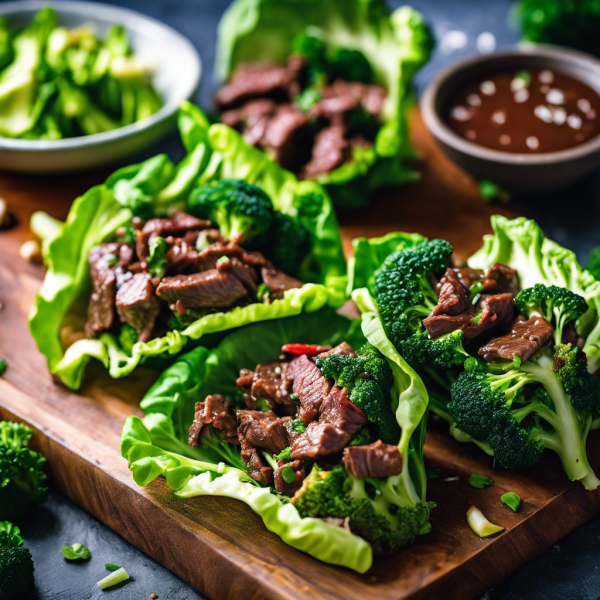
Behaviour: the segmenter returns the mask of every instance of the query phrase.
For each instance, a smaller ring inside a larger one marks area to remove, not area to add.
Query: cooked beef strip
[[[272,118],[268,121],[262,140],[262,145],[270,149],[274,160],[283,167],[293,171],[307,160],[310,154],[310,120],[302,111],[288,104],[279,106]]]
[[[350,438],[348,434],[327,422],[311,422],[306,429],[292,444],[291,459],[302,459],[322,457],[334,453],[342,451],[347,444]]]
[[[264,486],[272,484],[273,480],[273,469],[270,467],[265,465],[258,451],[244,438],[244,441],[241,441],[241,458],[248,468],[248,472],[249,476],[260,484]]]
[[[351,157],[351,146],[346,137],[347,130],[344,126],[332,125],[323,128],[316,134],[310,159],[305,165],[300,174],[300,178],[311,178],[323,173],[328,173],[340,166]]]
[[[348,392],[347,388],[341,388],[336,384],[332,388],[328,396],[322,401],[319,411],[319,422],[328,422],[344,433],[348,434],[348,442],[352,435],[362,427],[368,421],[365,413],[348,399]]]
[[[168,261],[168,265],[166,271],[169,274],[180,274],[192,272],[197,270],[198,257],[198,253],[195,248],[195,244],[190,244],[183,238],[175,238],[165,257]]]
[[[451,268],[447,268],[446,272],[439,282],[441,284],[438,303],[428,319],[440,315],[457,315],[466,312],[470,314],[474,314],[474,309],[468,297],[468,291],[460,281],[455,271]],[[423,323],[427,329],[427,318]]]
[[[272,100],[264,98],[249,101],[239,108],[226,111],[221,114],[221,121],[225,124],[242,132],[243,137],[246,142],[253,145],[257,145],[261,143],[263,139],[270,119],[277,109],[277,104]]]
[[[145,260],[149,254],[148,246],[150,237],[155,235],[163,237],[170,236],[180,236],[190,231],[199,231],[208,227],[211,223],[206,220],[199,219],[182,211],[178,211],[168,218],[161,218],[151,219],[145,223],[141,231],[136,231],[136,247],[138,256],[141,260]]]
[[[358,82],[350,82],[338,79],[330,85],[323,87],[320,91],[322,99],[326,100],[332,98],[349,97],[354,98],[359,101],[365,111],[375,116],[380,116],[387,96],[387,91],[383,87],[376,85],[371,85]]]
[[[338,345],[333,348],[322,353],[318,355],[318,358],[323,359],[334,354],[339,355],[343,355],[350,356],[354,358],[359,356],[350,344],[344,341]]]
[[[515,314],[515,303],[513,295],[508,293],[493,295],[482,295],[481,299],[477,307],[481,309],[481,316],[477,324],[472,324],[464,328],[465,340],[467,343],[485,333],[500,333],[506,330],[514,320]]]
[[[359,98],[351,95],[338,95],[340,96],[325,97],[312,105],[309,111],[309,115],[314,118],[324,117],[330,119],[335,116],[347,113],[351,111],[359,109],[361,107]]]
[[[286,428],[281,419],[275,415],[274,418],[268,418],[256,419],[248,418],[239,423],[238,434],[240,440],[243,438],[255,447],[264,448],[273,454],[277,454],[289,446],[289,440]],[[255,411],[242,411],[245,412],[257,412]]]
[[[458,329],[466,329],[471,323],[473,316],[472,314],[466,312],[456,315],[444,315],[430,316],[423,320],[423,323],[427,330],[431,339],[434,339]]]
[[[263,266],[261,269],[261,274],[263,281],[269,288],[271,294],[281,294],[290,289],[302,288],[303,283],[296,279],[286,274],[280,270],[272,266]]]
[[[89,337],[110,329],[115,321],[115,304],[117,281],[116,264],[109,264],[108,260],[119,255],[120,243],[107,243],[92,248],[88,257],[92,282],[92,291],[88,311],[88,320],[86,324],[86,332]]]
[[[119,318],[122,323],[126,323],[136,330],[140,342],[148,342],[152,337],[155,323],[160,311],[160,302],[156,295],[152,284],[150,275],[145,273],[137,273],[120,287],[116,295],[116,307]]]
[[[455,272],[460,282],[469,290],[476,281],[482,281],[484,277],[484,272],[479,269],[475,269],[468,267],[458,267],[453,269]]]
[[[290,361],[286,376],[293,381],[292,392],[299,395],[300,406],[298,410],[298,415],[302,420],[305,425],[314,420],[318,413],[318,410],[323,400],[328,396],[333,384],[331,380],[325,378],[319,369],[309,357],[304,354]]]
[[[343,462],[346,469],[349,474],[356,478],[361,479],[368,477],[387,477],[400,474],[402,470],[402,457],[397,447],[393,445],[383,443],[380,439],[369,445],[346,447],[343,451]]]
[[[509,333],[492,340],[480,348],[478,353],[484,360],[489,361],[500,359],[512,360],[515,355],[519,356],[522,362],[526,361],[537,351],[549,342],[553,338],[554,329],[543,317],[534,315],[527,320],[520,317],[514,322]]]
[[[256,368],[251,383],[251,394],[254,399],[264,398],[272,404],[294,404],[290,399],[290,395],[292,391],[292,382],[286,375],[289,363],[284,361],[276,360],[268,363],[260,364]]]
[[[251,98],[267,97],[279,100],[291,99],[300,93],[299,80],[306,62],[298,56],[290,56],[287,61],[286,66],[262,63],[245,63],[238,66],[233,74],[229,83],[219,89],[215,97],[215,103],[220,110],[239,106]]]
[[[189,275],[180,275],[164,277],[157,288],[157,293],[160,298],[174,305],[180,301],[184,308],[216,308],[229,307],[243,299],[248,298],[248,292],[238,278],[228,273],[219,272],[216,268],[206,271]]]
[[[485,275],[483,284],[485,293],[497,294],[504,293],[509,293],[516,297],[520,290],[520,286],[517,272],[512,267],[497,262],[490,266]]]
[[[245,368],[240,370],[240,375],[236,381],[236,385],[241,388],[249,388],[252,384],[253,379],[254,375],[254,371]]]
[[[302,483],[306,476],[302,468],[303,464],[299,459],[285,464],[283,464],[276,469],[274,473],[274,482],[276,491],[280,493],[291,497],[302,485]],[[295,476],[294,482],[289,483],[283,479],[282,472],[285,467],[291,468],[294,472]]]
[[[258,278],[255,270],[234,258],[217,264],[217,271],[222,274],[231,275],[238,279],[251,297],[256,298],[257,285],[256,284]]]
[[[189,445],[193,447],[200,445],[200,439],[204,426],[210,426],[221,431],[229,443],[235,445],[239,444],[237,429],[237,422],[230,406],[226,399],[221,395],[208,395],[204,402],[198,402],[195,406],[195,417],[189,431]]]

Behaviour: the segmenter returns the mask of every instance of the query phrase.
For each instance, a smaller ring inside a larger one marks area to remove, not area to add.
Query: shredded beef
[[[228,273],[219,272],[216,268],[206,271],[189,275],[179,275],[162,278],[157,290],[158,297],[172,304],[176,304],[179,300],[185,309],[194,308],[214,308],[229,307],[248,297],[248,292],[239,279]]]
[[[473,314],[474,310],[468,296],[468,291],[460,281],[454,269],[448,268],[445,274],[440,281],[441,284],[438,303],[432,312],[429,318],[439,315],[457,315],[466,312]]]
[[[344,433],[348,434],[348,439],[366,423],[367,419],[363,411],[351,402],[348,398],[348,389],[334,385],[329,394],[323,401],[320,407],[319,414],[319,422],[326,422],[331,424]]]
[[[276,491],[280,493],[292,497],[302,485],[302,483],[306,476],[302,468],[303,464],[299,459],[285,464],[281,464],[274,472],[274,482]],[[285,467],[292,469],[295,475],[295,479],[290,484],[283,479],[282,472]]]
[[[387,477],[400,474],[402,470],[402,457],[397,447],[393,445],[383,443],[381,440],[368,445],[348,447],[343,450],[343,463],[348,473],[352,476],[359,479],[363,479],[367,477]]]
[[[310,159],[305,165],[300,174],[300,178],[311,178],[323,173],[328,173],[340,166],[351,157],[351,147],[350,143],[346,137],[347,130],[344,126],[336,125],[332,125],[322,129],[316,134]]]
[[[152,337],[155,323],[160,311],[160,302],[156,295],[152,284],[150,275],[145,273],[137,273],[120,287],[116,295],[116,307],[119,318],[122,323],[126,323],[135,329],[141,342],[148,342]]]
[[[198,402],[195,406],[195,417],[189,431],[189,445],[193,447],[200,445],[200,437],[205,426],[210,426],[222,432],[228,442],[235,445],[239,444],[237,429],[237,423],[232,410],[226,399],[221,395],[208,395],[204,402]]]
[[[309,155],[310,139],[310,121],[304,113],[291,105],[286,104],[279,107],[273,116],[267,123],[262,141],[263,145],[271,149],[274,160],[286,169],[295,170],[298,164],[304,162],[302,153]]]
[[[350,439],[349,435],[328,422],[311,422],[307,428],[292,444],[291,459],[302,459],[322,457],[334,453],[342,451]]]
[[[90,251],[88,259],[90,266],[90,272],[92,280],[92,290],[88,312],[88,321],[86,325],[86,332],[90,337],[101,332],[109,330],[113,325],[115,318],[115,303],[117,282],[116,265],[111,263],[119,254],[120,245],[116,243],[107,243],[95,247]]]
[[[481,308],[481,316],[477,324],[472,324],[464,329],[465,341],[469,342],[485,333],[498,333],[506,330],[513,321],[515,316],[515,304],[514,297],[508,293],[493,295],[483,295],[478,306]]]
[[[468,289],[470,289],[474,283],[478,282],[483,280],[484,276],[484,272],[479,269],[475,269],[468,267],[459,267],[453,269],[455,272],[460,282]]]
[[[431,339],[434,339],[458,329],[464,329],[470,325],[472,321],[473,315],[466,312],[458,315],[441,315],[431,316],[424,319],[423,323],[427,330]]]
[[[286,428],[281,419],[276,416],[272,411],[268,411],[270,414],[269,418],[253,418],[247,417],[242,419],[239,412],[254,413],[258,411],[238,411],[238,420],[240,423],[238,429],[238,435],[241,442],[243,438],[255,447],[263,448],[274,454],[277,454],[289,446],[289,441]],[[264,415],[268,413],[261,413]]]
[[[261,269],[261,274],[263,281],[268,287],[272,295],[282,295],[285,291],[302,287],[303,283],[296,279],[271,266],[263,266]]]
[[[292,388],[292,382],[287,376],[288,363],[278,360],[258,365],[254,373],[251,382],[251,394],[254,399],[258,399],[263,398],[272,403],[272,405],[279,404],[291,404],[290,395]]]
[[[329,356],[334,355],[344,355],[349,356],[355,358],[359,356],[350,344],[344,341],[338,345],[333,348],[322,353],[318,355],[318,358],[323,359]]]
[[[374,116],[380,116],[387,94],[385,88],[375,85],[371,85],[358,82],[349,82],[339,79],[329,85],[324,87],[321,91],[321,95],[323,100],[335,98],[348,97],[356,99],[366,111]]]
[[[516,297],[520,290],[520,286],[517,272],[513,268],[498,262],[490,266],[485,275],[483,283],[483,292],[492,294],[509,293]]]
[[[306,62],[298,56],[288,58],[287,64],[283,66],[260,63],[246,63],[238,66],[229,83],[221,88],[215,96],[215,102],[221,110],[238,106],[250,99],[264,96],[280,100],[294,98],[300,91],[299,80]]]
[[[332,386],[332,382],[324,377],[311,359],[307,355],[302,355],[290,361],[287,372],[287,377],[293,381],[292,392],[299,395],[300,406],[297,413],[304,423],[307,424],[314,420],[318,413],[319,408],[323,400],[328,396]]]
[[[217,267],[218,272],[222,274],[231,275],[238,279],[246,290],[252,297],[256,297],[257,285],[257,275],[255,270],[234,258],[228,261],[224,261],[218,264]]]
[[[520,317],[513,324],[510,332],[492,340],[479,349],[479,354],[485,361],[492,361],[498,359],[512,360],[516,354],[523,363],[552,339],[554,328],[541,316],[533,316],[526,320]]]

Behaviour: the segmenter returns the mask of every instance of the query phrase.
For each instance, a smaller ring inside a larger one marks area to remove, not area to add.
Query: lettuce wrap
[[[372,147],[355,146],[351,159],[328,173],[317,175],[315,180],[328,187],[335,204],[344,207],[360,207],[366,204],[371,193],[383,187],[408,183],[419,178],[413,166],[416,154],[409,141],[407,111],[415,103],[411,83],[418,69],[429,60],[433,44],[433,37],[421,14],[408,7],[401,7],[390,13],[383,0],[331,0],[326,2],[317,0],[236,0],[226,11],[219,25],[215,71],[220,81],[227,81],[239,63],[260,62],[282,62],[290,55],[292,43],[297,34],[307,31],[330,46],[361,52],[374,72],[373,83],[383,86],[388,94],[381,116],[382,122]]]
[[[85,367],[92,356],[102,362],[112,377],[123,377],[151,357],[163,357],[178,354],[190,340],[196,341],[208,334],[221,332],[255,322],[315,311],[326,305],[339,306],[344,300],[345,272],[346,268],[338,224],[328,194],[316,182],[300,182],[290,173],[282,169],[262,153],[246,144],[236,132],[220,124],[210,126],[204,114],[195,106],[184,102],[179,117],[181,136],[188,154],[177,166],[165,155],[159,155],[139,164],[123,168],[111,175],[104,184],[95,186],[75,201],[64,225],[60,227],[36,214],[35,227],[45,238],[43,246],[44,260],[48,270],[30,317],[30,328],[40,350],[47,358],[50,370],[69,387],[75,389],[80,386]],[[259,186],[269,197],[275,210],[298,220],[309,234],[309,249],[294,275],[304,283],[303,287],[286,291],[283,298],[268,304],[251,304],[205,315],[183,328],[173,329],[145,343],[109,332],[101,333],[97,339],[84,339],[83,328],[90,296],[91,281],[88,254],[93,247],[114,239],[118,229],[127,226],[135,215],[147,218],[166,215],[185,208],[191,191],[197,186],[224,179],[235,179]]]
[[[191,447],[187,445],[189,428],[194,418],[194,404],[209,394],[221,394],[232,400],[240,392],[235,383],[241,368],[254,369],[258,362],[267,362],[280,354],[283,343],[301,343],[336,344],[342,341],[359,344],[366,338],[386,356],[393,370],[394,382],[392,390],[393,408],[402,431],[399,448],[405,458],[401,475],[389,479],[394,481],[396,492],[410,507],[425,502],[426,479],[423,461],[423,448],[427,407],[427,394],[421,381],[390,345],[375,313],[362,323],[362,334],[356,321],[351,322],[326,308],[313,313],[251,325],[232,333],[213,349],[197,348],[183,356],[165,371],[140,404],[146,418],[128,417],[122,435],[122,454],[127,460],[136,484],[145,485],[162,475],[179,499],[205,495],[224,496],[241,500],[262,518],[265,525],[286,543],[322,561],[347,567],[364,574],[371,566],[373,559],[372,547],[362,538],[326,519],[302,517],[290,498],[267,487],[261,487],[248,476],[236,446],[228,445]],[[419,533],[426,533],[431,527],[426,523]]]
[[[494,458],[496,468],[514,469],[536,466],[546,448],[558,453],[569,480],[580,480],[586,489],[593,490],[600,484],[586,456],[587,433],[600,424],[600,384],[595,376],[598,369],[599,283],[579,265],[574,253],[545,238],[538,224],[524,218],[509,220],[498,215],[492,218],[493,235],[484,236],[484,246],[468,260],[468,266],[451,268],[452,246],[446,241],[393,233],[383,238],[354,240],[355,254],[349,265],[349,289],[360,287],[351,293],[367,321],[378,311],[393,348],[414,368],[427,391],[431,410],[450,424],[450,434],[460,442],[473,442]]]

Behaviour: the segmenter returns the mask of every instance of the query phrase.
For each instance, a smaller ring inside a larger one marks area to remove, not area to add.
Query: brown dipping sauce
[[[514,153],[543,153],[564,150],[581,144],[600,134],[600,95],[586,84],[565,74],[547,69],[529,69],[497,72],[469,83],[450,96],[442,112],[443,119],[452,130],[465,139],[491,149]]]

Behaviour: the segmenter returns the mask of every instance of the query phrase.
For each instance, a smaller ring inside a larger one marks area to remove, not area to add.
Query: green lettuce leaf
[[[416,502],[426,502],[426,474],[423,451],[424,446],[429,398],[427,390],[422,380],[401,356],[386,335],[374,300],[366,288],[353,291],[352,298],[356,303],[362,315],[362,329],[365,336],[389,361],[394,375],[395,385],[392,397],[397,399],[397,405],[393,406],[402,432],[398,447],[404,459],[401,479],[405,492]]]
[[[255,368],[257,363],[269,361],[280,353],[282,345],[289,342],[312,343],[337,343],[347,338],[358,345],[364,338],[353,329],[354,324],[327,308],[316,312],[279,320],[257,323],[233,332],[212,350],[200,347],[184,355],[165,371],[146,395],[140,405],[146,416],[143,421],[136,417],[128,417],[122,433],[122,454],[127,459],[136,484],[145,485],[162,475],[170,486],[181,499],[205,495],[227,496],[243,501],[261,517],[267,528],[281,537],[284,542],[323,561],[348,567],[362,573],[370,568],[372,561],[372,549],[363,539],[320,519],[301,519],[295,507],[284,497],[274,494],[267,488],[258,487],[244,471],[225,465],[212,451],[202,447],[192,448],[187,445],[188,431],[193,420],[195,403],[210,393],[235,398],[238,392],[235,382],[241,368]]]
[[[290,54],[292,41],[296,34],[309,27],[329,45],[357,50],[363,53],[374,70],[375,82],[388,89],[388,98],[384,107],[383,124],[378,133],[373,148],[355,148],[352,160],[329,173],[318,177],[316,181],[327,186],[336,204],[343,206],[364,206],[373,191],[385,186],[403,184],[419,178],[412,165],[416,156],[408,138],[407,109],[415,103],[411,82],[417,70],[429,60],[433,44],[432,34],[420,14],[409,7],[401,7],[390,14],[383,0],[287,0],[236,0],[227,10],[219,24],[215,72],[221,80],[226,80],[240,62],[283,61]]]
[[[177,166],[165,155],[159,155],[139,164],[120,169],[108,178],[105,184],[93,188],[75,201],[64,226],[56,228],[44,244],[44,255],[48,270],[30,317],[30,329],[42,353],[47,357],[50,370],[69,387],[75,389],[80,386],[86,364],[92,358],[100,360],[114,377],[125,376],[150,357],[172,356],[180,352],[189,340],[197,340],[211,333],[221,332],[257,321],[275,319],[317,310],[326,305],[339,306],[345,301],[346,269],[339,226],[327,193],[315,182],[301,182],[257,150],[247,145],[236,132],[219,124],[211,126],[199,108],[184,102],[180,112],[180,124],[183,140],[189,153]],[[311,249],[295,275],[308,285],[285,293],[284,298],[269,305],[254,304],[227,312],[207,315],[180,331],[174,330],[147,343],[136,342],[131,350],[122,347],[116,336],[107,333],[94,340],[80,339],[76,341],[60,339],[66,328],[81,333],[86,317],[91,285],[87,256],[93,246],[112,239],[119,227],[129,223],[134,214],[146,218],[174,208],[185,208],[188,194],[197,184],[225,177],[244,179],[261,187],[269,194],[277,210],[297,218],[305,225],[311,237]]]
[[[497,215],[492,217],[493,234],[484,236],[483,247],[467,260],[470,267],[484,269],[496,262],[508,264],[518,272],[522,289],[539,283],[564,287],[584,297],[588,303],[589,309],[576,323],[578,333],[587,340],[583,349],[586,353],[590,372],[595,372],[600,366],[600,282],[596,281],[593,275],[581,267],[574,252],[545,237],[540,227],[533,221],[522,217],[510,220],[502,216]]]
[[[365,287],[372,291],[375,274],[389,254],[398,250],[413,246],[428,239],[417,233],[394,232],[378,238],[355,238],[352,242],[354,252],[348,263],[348,294],[357,289]]]

